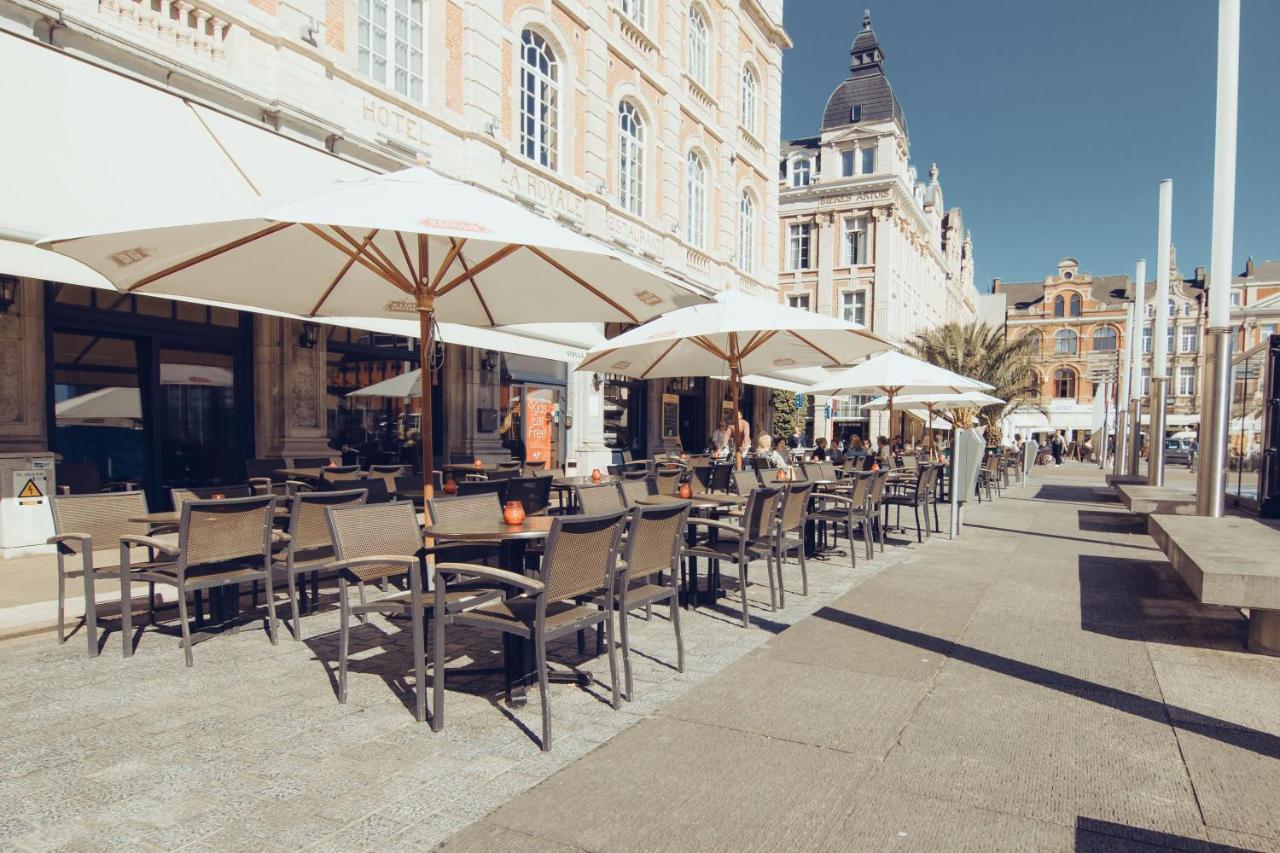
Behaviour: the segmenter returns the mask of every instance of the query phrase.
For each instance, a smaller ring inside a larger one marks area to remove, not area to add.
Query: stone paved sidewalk
[[[1098,469],[1070,465],[1038,471],[1036,482],[970,514],[959,542],[936,541],[856,586],[598,749],[449,840],[446,850],[600,851],[915,850],[1280,850],[1280,660],[1244,653],[1246,623],[1237,609],[1201,606],[1190,598],[1151,541],[1119,504],[1099,501]]]
[[[664,608],[650,621],[632,620],[637,699],[616,712],[609,707],[605,659],[580,659],[572,640],[552,648],[553,666],[582,665],[598,679],[588,689],[562,683],[552,687],[555,750],[542,755],[533,734],[540,726],[536,690],[527,707],[514,711],[501,702],[498,679],[451,678],[446,707],[447,728],[439,734],[414,721],[406,685],[412,663],[402,625],[377,619],[353,632],[354,658],[347,705],[336,702],[337,617],[333,609],[304,619],[304,643],[283,634],[276,648],[257,627],[196,645],[194,670],[185,669],[175,634],[146,629],[133,659],[122,660],[119,634],[108,635],[101,657],[87,660],[80,633],[60,647],[48,632],[0,644],[0,850],[419,850],[431,846],[666,706],[803,617],[825,607],[860,581],[906,558],[916,545],[896,546],[851,570],[846,557],[810,562],[810,595],[801,597],[795,561],[787,569],[787,609],[769,613],[767,587],[752,586],[754,627],[742,630],[732,597],[717,608],[684,612],[686,671],[674,671],[674,640]],[[450,633],[451,664],[497,663],[497,636],[456,631]],[[753,578],[764,579],[763,563],[753,567]]]

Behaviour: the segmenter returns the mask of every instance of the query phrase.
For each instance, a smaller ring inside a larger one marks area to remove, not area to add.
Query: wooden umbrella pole
[[[434,373],[432,365],[432,358],[434,346],[434,301],[432,296],[420,291],[417,300],[419,319],[420,343],[420,377],[421,417],[420,438],[423,458],[422,462],[424,494],[427,499],[433,497],[433,431],[432,392]]]

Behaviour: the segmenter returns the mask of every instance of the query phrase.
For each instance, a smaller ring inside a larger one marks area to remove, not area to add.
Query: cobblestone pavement
[[[1199,605],[1186,590],[1135,518],[1102,495],[1098,469],[1072,464],[1036,470],[1035,482],[969,512],[959,541],[934,540],[856,586],[589,754],[452,837],[446,850],[602,851],[947,850],[1117,850],[1280,851],[1280,659],[1245,653],[1246,623],[1238,609]]]
[[[551,696],[556,749],[543,755],[534,737],[541,725],[536,690],[525,708],[509,709],[501,700],[499,679],[451,678],[443,733],[435,734],[412,717],[411,658],[404,624],[376,619],[354,631],[348,704],[336,703],[337,616],[333,608],[303,619],[306,641],[294,642],[284,630],[276,648],[258,626],[196,645],[195,668],[186,670],[175,634],[147,628],[132,659],[122,660],[120,634],[109,634],[100,657],[87,660],[81,633],[60,647],[49,633],[0,642],[0,850],[397,850],[430,847],[656,712],[784,629],[918,548],[894,545],[851,571],[846,557],[810,562],[810,594],[802,597],[794,559],[787,568],[787,608],[769,613],[767,586],[752,586],[754,627],[742,630],[732,596],[716,608],[684,612],[686,672],[675,672],[673,634],[664,608],[632,622],[636,699],[616,712],[609,707],[605,658],[580,660],[573,640],[552,647],[552,665],[590,668],[597,681],[588,687],[555,683]],[[499,637],[456,630],[450,633],[451,664],[498,663]],[[764,579],[763,563],[753,566],[752,578]]]

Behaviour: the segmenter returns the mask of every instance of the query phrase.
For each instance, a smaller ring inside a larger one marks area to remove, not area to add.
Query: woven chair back
[[[145,493],[138,491],[64,496],[51,496],[56,533],[83,533],[90,537],[94,550],[118,547],[120,537],[126,535],[147,535],[148,527],[145,523],[131,522],[130,518],[144,516],[148,512]],[[81,551],[80,543],[67,541],[65,547],[76,552]]]
[[[748,469],[732,471],[732,477],[736,493],[742,496],[748,495],[761,484],[758,474],[754,470]]]
[[[179,550],[186,568],[249,558],[269,556],[271,546],[271,534],[274,518],[275,497],[269,495],[215,500],[188,500],[183,504],[179,537]]]
[[[780,528],[783,533],[792,533],[802,528],[804,524],[805,513],[814,487],[812,483],[801,481],[797,481],[787,485],[784,492],[780,515]]]
[[[553,477],[549,475],[517,477],[508,480],[506,497],[507,501],[519,501],[528,515],[546,510],[550,503],[550,495]]]
[[[618,484],[623,494],[624,500],[627,506],[631,507],[636,506],[636,499],[647,497],[652,494],[651,489],[651,481],[647,479],[624,479]]]
[[[328,513],[335,556],[338,561],[380,555],[410,556],[418,554],[423,545],[415,511],[410,502],[391,503],[357,505],[331,509]],[[404,565],[387,563],[360,567],[349,571],[360,581],[369,581],[403,573]]]
[[[431,523],[436,525],[463,524],[476,519],[494,519],[502,514],[502,505],[496,494],[491,492],[471,495],[461,495],[442,497],[434,497],[428,501],[428,509]]]
[[[660,468],[656,475],[655,482],[658,495],[677,496],[681,479],[683,475],[683,468]]]
[[[340,481],[358,479],[362,478],[362,471],[358,465],[350,466],[332,466],[321,469],[320,478],[322,482],[331,483],[336,481]]]
[[[500,505],[504,502],[507,489],[508,481],[504,479],[473,481],[462,480],[457,482],[459,496],[494,495]]]
[[[687,503],[634,508],[631,513],[625,553],[628,579],[640,578],[672,569],[683,537],[690,507]]]
[[[247,497],[254,495],[253,488],[248,485],[231,485],[227,486],[218,486],[175,488],[169,490],[175,512],[181,512],[186,503],[193,500],[208,500],[215,499],[214,495],[229,499]]]
[[[759,487],[752,491],[745,508],[743,524],[747,539],[752,541],[767,537],[775,520],[782,493],[780,489],[769,487]]]
[[[555,521],[548,539],[542,570],[542,579],[546,586],[547,601],[556,601],[584,595],[607,588],[617,561],[617,548],[627,516],[626,511],[620,509],[613,512],[594,515],[559,517]]]
[[[341,491],[309,492],[296,494],[293,498],[290,519],[290,547],[293,553],[332,547],[332,535],[328,519],[328,509],[361,504],[366,501],[367,493],[363,488]]]
[[[588,515],[594,515],[613,512],[627,508],[621,491],[616,483],[604,483],[577,487],[577,500],[581,513]]]

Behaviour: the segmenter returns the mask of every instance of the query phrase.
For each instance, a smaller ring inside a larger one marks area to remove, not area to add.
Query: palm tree
[[[992,394],[1005,401],[1004,405],[991,405],[977,411],[977,418],[985,426],[989,443],[999,444],[1001,438],[1001,423],[1008,414],[1021,406],[1043,411],[1040,401],[1040,391],[1035,379],[1037,347],[1033,336],[1021,336],[1011,340],[1006,337],[1003,330],[979,321],[964,323],[951,322],[918,333],[905,344],[915,357],[952,371],[993,385]]]

